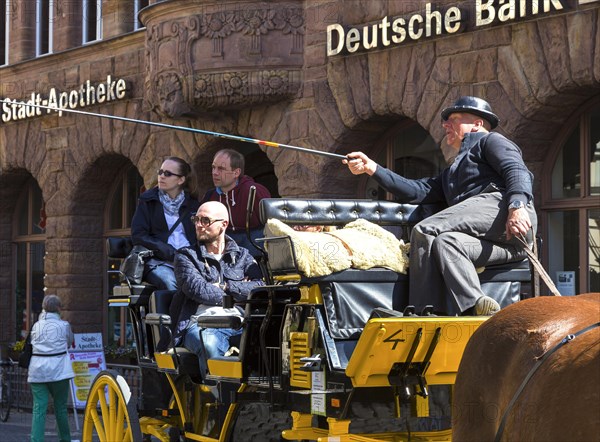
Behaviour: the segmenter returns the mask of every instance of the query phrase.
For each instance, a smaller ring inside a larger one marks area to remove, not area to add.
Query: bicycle
[[[0,361],[0,420],[5,423],[9,417],[12,403],[11,388],[11,384],[8,375],[8,367],[13,366],[13,361],[9,358],[8,360],[4,360]]]

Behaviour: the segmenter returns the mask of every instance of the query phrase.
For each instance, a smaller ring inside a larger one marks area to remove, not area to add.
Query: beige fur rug
[[[384,267],[400,273],[406,273],[408,266],[408,245],[399,240],[391,233],[377,225],[362,219],[351,222],[341,229],[325,233],[296,231],[281,221],[274,219],[270,219],[265,226],[265,237],[282,236],[289,236],[293,244],[299,270],[308,277],[323,276],[349,268],[366,269],[377,267]]]

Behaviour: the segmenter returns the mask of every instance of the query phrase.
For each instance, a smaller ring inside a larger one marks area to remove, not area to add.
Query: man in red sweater
[[[208,201],[219,201],[227,207],[229,214],[229,224],[226,232],[238,245],[248,249],[254,257],[259,256],[260,252],[254,247],[248,239],[245,231],[248,199],[251,185],[256,187],[256,196],[253,214],[249,224],[251,237],[255,239],[263,236],[264,225],[260,223],[258,205],[261,199],[271,197],[270,192],[262,185],[255,182],[250,176],[244,175],[245,160],[242,154],[232,149],[222,149],[215,154],[212,165],[212,177],[215,187],[207,192],[201,200],[201,204]]]

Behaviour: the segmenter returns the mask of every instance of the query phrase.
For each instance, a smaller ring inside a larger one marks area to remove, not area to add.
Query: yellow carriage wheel
[[[116,370],[107,370],[101,372],[96,376],[89,393],[85,409],[82,441],[87,442],[97,441],[104,442],[131,442],[143,440],[137,412],[137,402],[124,378]]]

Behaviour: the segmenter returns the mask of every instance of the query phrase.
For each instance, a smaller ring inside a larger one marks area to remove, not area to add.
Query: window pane
[[[135,2],[134,15],[135,13],[134,22],[134,29],[138,29],[143,26],[142,23],[140,23],[138,14],[140,10],[148,6],[149,2],[148,0],[136,0]]]
[[[39,54],[45,54],[50,52],[49,42],[50,28],[50,0],[40,0],[40,17],[39,30],[40,34],[39,38],[40,44],[40,50]]]
[[[590,114],[590,167],[589,171],[590,175],[590,195],[600,195],[600,107],[598,107]]]
[[[99,39],[102,13],[101,10],[101,0],[84,0],[83,5],[83,43],[91,42]]]
[[[558,273],[564,274],[564,272],[574,272],[575,280],[575,293],[578,293],[579,281],[579,216],[577,211],[565,211],[561,212],[551,212],[548,216],[548,243],[543,245],[545,249],[551,251],[549,254],[549,274],[558,286]]]
[[[119,183],[116,187],[113,196],[112,200],[109,207],[109,214],[108,229],[118,229],[122,228],[123,200],[123,178],[121,178]]]
[[[563,147],[557,159],[552,172],[552,198],[557,199],[579,197],[580,195],[580,151],[580,131],[579,126],[576,126]]]
[[[136,168],[132,167],[127,174],[127,205],[126,210],[127,210],[125,219],[126,225],[122,227],[130,227],[132,218],[134,213],[137,206],[137,201],[141,191],[142,191],[144,185],[143,180]]]
[[[16,248],[16,281],[15,285],[16,307],[16,339],[19,340],[25,337],[28,331],[26,328],[25,320],[27,311],[26,310],[26,299],[27,277],[27,243],[17,243]]]
[[[595,209],[588,212],[589,244],[588,258],[589,262],[589,279],[590,283],[589,292],[600,292],[600,209]]]
[[[19,203],[17,215],[17,229],[18,235],[26,235],[30,232],[28,231],[29,221],[29,207],[28,192],[24,192]]]
[[[446,167],[443,157],[438,146],[428,132],[418,125],[414,125],[409,129],[403,132],[393,140],[394,163],[393,166],[395,172],[407,178],[412,179],[427,177],[436,176]]]
[[[32,197],[32,211],[30,220],[31,224],[31,234],[41,234],[45,233],[46,221],[46,216],[45,207],[43,203],[41,190],[37,184],[33,183],[31,187]]]
[[[390,142],[393,150],[393,163],[390,165],[386,165],[387,151],[384,149],[375,160],[382,166],[391,168],[395,172],[407,178],[413,179],[433,176],[437,176],[446,166],[439,147],[427,131],[417,124],[415,124],[396,135]],[[385,199],[385,191],[370,177],[367,186],[366,197],[374,199]]]
[[[32,311],[36,320],[42,309],[42,303],[44,295],[44,265],[45,243],[41,242],[37,242],[33,243],[30,243],[31,289],[32,297]]]

